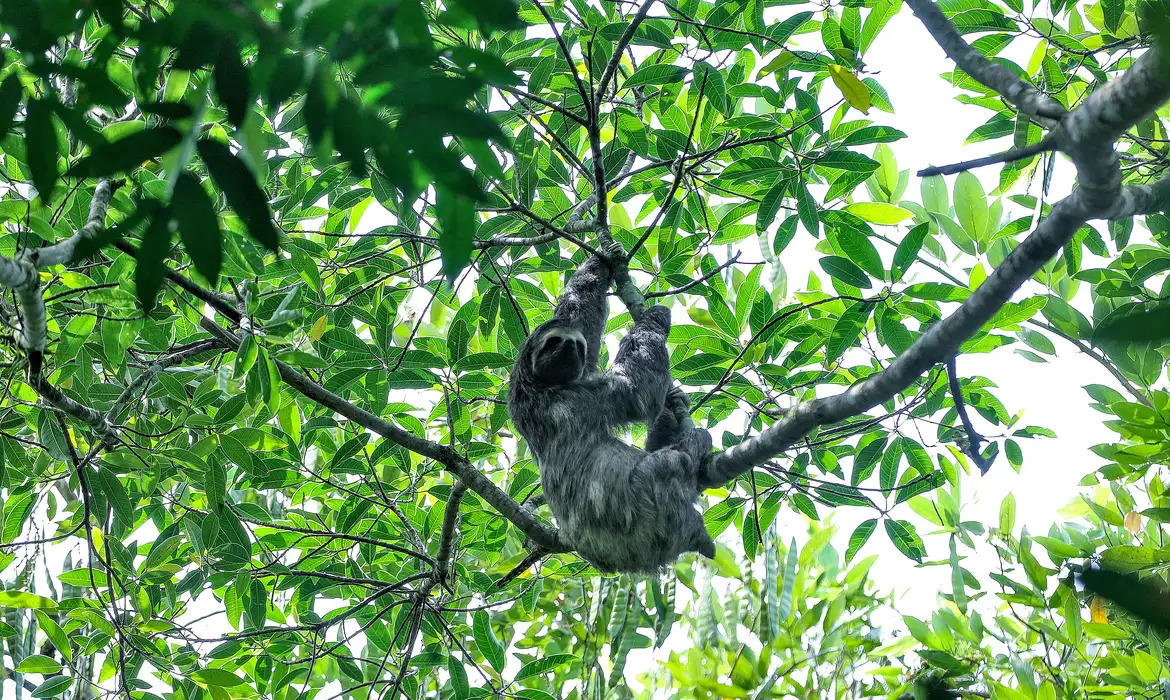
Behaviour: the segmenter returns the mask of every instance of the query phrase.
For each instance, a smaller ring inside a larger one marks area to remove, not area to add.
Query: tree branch
[[[968,44],[932,0],[905,0],[911,9],[939,45],[958,67],[978,82],[1002,96],[1022,112],[1047,128],[1053,128],[1067,111],[1060,103],[1040,91],[1003,65],[993,62]]]
[[[1053,257],[1087,221],[1114,212],[1125,197],[1121,184],[1120,166],[1112,144],[1121,134],[1170,98],[1170,76],[1162,69],[1162,49],[1156,47],[1139,57],[1126,73],[1096,90],[1072,113],[1063,118],[1063,147],[1077,167],[1079,187],[1053,207],[1052,211],[963,304],[948,317],[934,324],[909,348],[882,371],[848,387],[842,394],[799,403],[782,419],[759,434],[711,457],[703,466],[699,478],[700,488],[710,488],[737,477],[792,446],[816,428],[862,414],[903,391],[934,365],[956,355],[962,343],[980,330],[1026,281]],[[1047,99],[1001,67],[989,62],[963,41],[954,28],[929,0],[906,0],[951,57],[966,71],[981,81],[1002,91],[1026,112],[1051,113]]]
[[[640,24],[645,20],[648,13],[655,0],[645,0],[617,42],[612,56],[605,68],[597,87],[593,109],[596,116],[600,114],[600,103],[604,96],[610,83],[613,79],[620,64],[623,53],[632,40]]]
[[[984,166],[1021,160],[1055,149],[1057,138],[1050,134],[1037,143],[1026,147],[1002,152],[981,158],[950,165],[924,168],[917,172],[918,177],[925,177],[956,174]]]
[[[976,430],[970,419],[962,393],[962,389],[959,381],[955,356],[947,361],[946,366],[949,388],[956,411],[965,431],[968,445],[964,451],[975,463],[982,474],[986,474],[990,465],[982,456],[980,450],[985,439]]]
[[[457,481],[453,486],[445,508],[444,519],[441,530],[440,545],[437,556],[436,581],[447,586],[454,540],[458,527],[459,515],[459,506],[467,488],[461,481]]]
[[[289,365],[279,360],[275,360],[281,379],[304,396],[400,446],[437,462],[496,509],[535,542],[550,551],[559,552],[570,551],[568,544],[562,541],[557,531],[536,518],[463,457],[451,448],[415,435],[349,402],[303,375]],[[200,326],[231,348],[238,348],[241,341],[236,335],[222,328],[208,318],[200,318]]]

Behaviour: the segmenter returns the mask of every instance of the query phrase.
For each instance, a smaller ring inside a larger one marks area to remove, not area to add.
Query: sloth
[[[671,326],[669,310],[662,306],[650,306],[622,340],[611,367],[601,374],[597,370],[607,310],[606,295],[613,277],[614,251],[609,247],[586,261],[570,279],[551,320],[536,328],[521,346],[510,379],[508,410],[518,432],[528,443],[538,463],[544,496],[565,536],[582,558],[603,572],[658,573],[684,553],[695,551],[713,559],[716,550],[698,509],[697,469],[713,445],[708,431],[693,426],[685,393],[672,387],[666,340]],[[626,444],[613,435],[617,429],[640,421],[649,424],[645,450]]]

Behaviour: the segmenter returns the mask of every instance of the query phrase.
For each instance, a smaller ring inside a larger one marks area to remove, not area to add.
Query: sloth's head
[[[581,330],[563,321],[553,320],[537,328],[526,342],[523,354],[527,355],[528,368],[541,383],[552,385],[566,384],[580,380],[584,373],[586,349],[586,342]]]

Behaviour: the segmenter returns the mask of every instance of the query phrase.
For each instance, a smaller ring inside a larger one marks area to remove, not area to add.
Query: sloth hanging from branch
[[[708,431],[694,427],[686,394],[672,386],[666,340],[671,325],[669,310],[662,306],[647,307],[622,341],[610,368],[597,372],[602,336],[607,318],[607,290],[625,261],[623,248],[611,239],[602,244],[601,254],[589,258],[569,280],[551,320],[536,328],[521,346],[510,379],[508,406],[514,425],[528,443],[539,465],[544,495],[566,539],[584,559],[603,572],[655,573],[692,550],[713,559],[716,548],[698,509],[697,470],[713,445]],[[631,446],[614,436],[617,428],[639,422],[649,424],[645,449]]]

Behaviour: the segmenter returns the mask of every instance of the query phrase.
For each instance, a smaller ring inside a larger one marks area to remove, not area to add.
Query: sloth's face
[[[540,339],[533,357],[533,371],[540,380],[548,384],[567,384],[581,379],[583,374],[586,349],[586,344],[582,332],[572,328],[554,328],[547,329]]]

